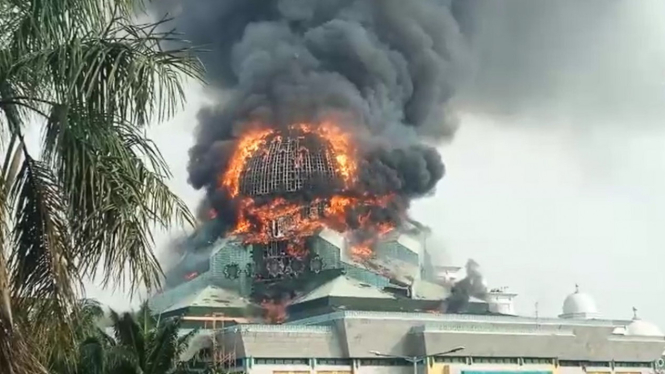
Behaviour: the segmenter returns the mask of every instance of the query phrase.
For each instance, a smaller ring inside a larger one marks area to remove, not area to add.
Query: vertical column
[[[360,367],[360,360],[358,359],[353,359],[352,362],[352,367],[351,365],[352,372],[353,374],[357,374]]]

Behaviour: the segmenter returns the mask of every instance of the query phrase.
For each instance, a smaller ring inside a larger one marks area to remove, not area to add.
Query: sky
[[[533,315],[537,306],[540,316],[558,316],[565,297],[579,284],[580,290],[593,296],[603,317],[631,319],[634,306],[641,317],[665,327],[665,288],[661,265],[665,260],[665,46],[665,3],[657,0],[562,0],[558,2],[534,0],[501,0],[476,7],[473,14],[478,29],[473,41],[476,64],[474,74],[455,98],[453,107],[461,123],[454,140],[439,146],[448,171],[432,196],[413,202],[411,216],[433,228],[434,235],[427,245],[439,262],[462,266],[469,257],[479,262],[490,286],[505,286],[519,294],[515,303],[520,314]],[[188,107],[170,122],[153,127],[150,134],[162,151],[175,176],[169,184],[194,210],[201,195],[187,185],[187,149],[192,145],[197,111],[205,97],[201,88],[191,84],[187,86]],[[89,286],[88,294],[121,309],[128,304],[124,295]],[[175,233],[158,234],[158,252]]]

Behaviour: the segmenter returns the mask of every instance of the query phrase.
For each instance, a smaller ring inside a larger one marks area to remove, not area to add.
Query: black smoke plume
[[[185,0],[164,0],[155,3],[154,14],[171,14],[173,27],[191,42],[206,49],[200,56],[208,72],[209,91],[224,99],[203,109],[199,112],[195,144],[190,151],[189,182],[194,188],[208,191],[200,213],[202,221],[210,220],[208,211],[215,210],[217,237],[236,221],[234,201],[218,187],[218,179],[227,166],[238,137],[257,123],[279,129],[295,123],[314,123],[333,116],[354,133],[362,151],[358,186],[363,193],[379,195],[394,192],[400,199],[399,206],[407,206],[410,199],[430,193],[444,174],[444,166],[438,151],[420,141],[423,137],[443,141],[454,134],[458,124],[447,106],[465,71],[465,40],[454,17],[455,10],[450,1],[438,0]]]
[[[469,259],[466,265],[466,277],[455,283],[451,289],[451,293],[444,302],[445,312],[448,313],[461,313],[465,312],[471,297],[474,297],[482,300],[486,299],[488,291],[479,265],[476,261]]]

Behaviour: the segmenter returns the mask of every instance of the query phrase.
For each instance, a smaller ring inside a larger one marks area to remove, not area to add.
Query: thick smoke
[[[437,0],[404,1],[400,0],[369,1],[365,0],[175,0],[160,3],[158,12],[174,14],[175,28],[195,44],[209,49],[200,55],[208,71],[209,88],[223,93],[224,101],[203,109],[199,112],[195,146],[190,150],[189,179],[193,187],[209,191],[203,206],[216,208],[218,219],[233,223],[233,203],[217,186],[219,174],[225,169],[238,136],[258,123],[280,128],[299,122],[315,122],[333,117],[354,133],[363,151],[359,186],[363,191],[376,194],[397,193],[404,201],[430,193],[445,172],[440,155],[434,148],[421,143],[420,138],[446,139],[454,135],[457,125],[447,105],[462,77],[467,54],[464,39],[453,16],[449,2]],[[208,209],[201,209],[204,218]]]
[[[544,118],[539,122],[543,127],[551,123],[561,126],[566,120],[578,123],[587,128],[597,123],[606,127],[618,122],[621,126],[642,127],[654,123],[661,124],[665,102],[663,94],[663,15],[665,11],[665,3],[659,0],[462,0],[457,3],[457,17],[470,40],[472,77],[455,98],[456,107],[468,112],[488,114],[505,126],[520,124],[517,118]],[[498,121],[508,116],[509,120]]]
[[[444,301],[445,308],[445,312],[450,313],[461,313],[465,311],[471,297],[474,297],[483,300],[487,297],[487,285],[480,270],[480,266],[476,261],[469,259],[466,265],[466,277],[454,284],[452,288],[450,296]]]

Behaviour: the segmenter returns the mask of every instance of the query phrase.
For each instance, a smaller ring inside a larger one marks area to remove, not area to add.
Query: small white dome
[[[632,321],[625,329],[626,335],[637,336],[650,336],[663,337],[664,335],[658,326],[649,322],[645,321],[641,319],[637,316],[637,309],[633,308],[634,317]]]
[[[637,336],[655,336],[660,337],[664,336],[661,330],[655,325],[646,321],[641,320],[637,319],[630,323],[626,328],[626,335]]]
[[[576,285],[576,291],[568,296],[564,301],[562,311],[561,318],[592,318],[598,315],[598,311],[594,299],[588,294],[580,292],[578,287]]]

